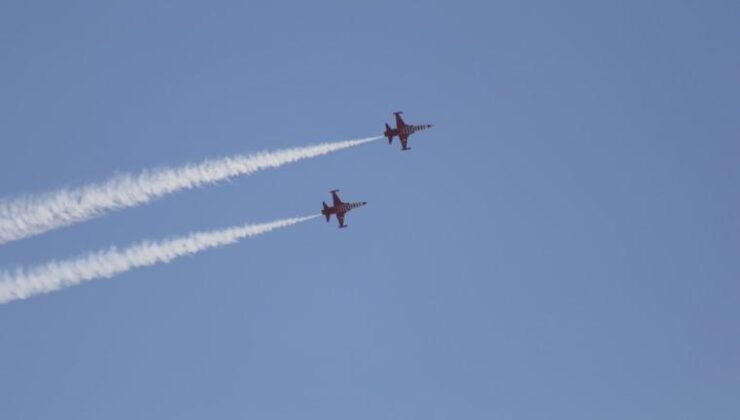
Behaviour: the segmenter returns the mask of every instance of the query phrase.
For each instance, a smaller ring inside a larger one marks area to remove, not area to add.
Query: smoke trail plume
[[[164,195],[185,189],[189,189],[243,175],[248,175],[263,169],[278,167],[285,164],[322,155],[374,141],[382,137],[368,138],[321,144],[246,155],[241,155],[211,160],[176,168],[163,168],[134,175],[120,175],[103,182],[74,189],[65,189],[38,195],[24,196],[8,200],[0,200],[0,244],[24,238],[100,216],[110,211],[141,205]]]
[[[293,225],[316,218],[318,215],[292,218],[262,224],[244,225],[220,230],[193,233],[186,236],[155,242],[146,241],[121,250],[115,247],[81,256],[65,261],[55,261],[29,268],[22,268],[11,271],[0,271],[0,304],[31,297],[38,294],[47,293],[99,278],[108,278],[135,268],[170,262],[176,258],[196,253],[207,249],[230,244],[242,239]]]

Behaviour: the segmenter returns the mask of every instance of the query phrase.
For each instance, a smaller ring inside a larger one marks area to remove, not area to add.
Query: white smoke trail
[[[186,236],[154,242],[147,241],[119,250],[114,246],[109,249],[87,254],[65,261],[55,261],[29,268],[19,268],[12,271],[0,271],[0,304],[31,297],[38,294],[47,293],[99,278],[108,278],[135,268],[169,262],[176,258],[236,242],[241,239],[257,235],[313,219],[319,215],[291,218],[262,224],[246,225],[219,230],[193,233]]]
[[[8,200],[0,200],[0,244],[24,238],[100,216],[110,211],[140,205],[167,194],[220,181],[241,175],[248,175],[263,169],[278,167],[285,164],[322,155],[371,142],[383,137],[368,138],[321,144],[246,155],[241,155],[211,160],[176,168],[163,168],[151,171],[145,171],[137,175],[120,175],[103,182],[74,189],[65,189],[38,195],[24,196]]]

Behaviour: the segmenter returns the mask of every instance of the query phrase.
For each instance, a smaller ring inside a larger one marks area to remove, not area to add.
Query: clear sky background
[[[39,263],[102,248],[244,223],[317,213],[330,188],[340,188],[344,199],[370,202],[347,216],[348,230],[318,220],[182,259],[0,307],[0,418],[5,419],[625,419],[738,419],[740,414],[740,6],[737,1],[533,1],[429,2],[381,1],[361,6],[344,2],[0,1],[0,197],[100,181],[114,174],[248,152],[380,134],[393,111],[404,110],[408,122],[434,124],[433,128],[411,138],[412,152],[378,142],[211,187],[172,195],[147,205],[0,247],[0,267]]]

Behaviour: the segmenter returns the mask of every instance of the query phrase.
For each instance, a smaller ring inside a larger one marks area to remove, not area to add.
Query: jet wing
[[[404,150],[408,149],[407,145],[408,137],[406,136],[401,136],[403,137],[399,137],[401,142],[402,148]]]
[[[399,113],[396,113],[395,116],[396,120],[396,124],[397,128],[400,128],[406,126],[406,125]]]
[[[339,226],[340,228],[345,227],[344,220],[345,213],[336,213],[336,216],[339,223]]]
[[[333,201],[333,206],[336,207],[339,205],[343,204],[337,193],[337,190],[334,190],[330,193],[332,193]]]

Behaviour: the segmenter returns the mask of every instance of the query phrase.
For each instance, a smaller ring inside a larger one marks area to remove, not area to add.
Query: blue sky
[[[105,247],[239,224],[317,213],[330,188],[341,188],[344,199],[370,202],[348,216],[349,230],[318,220],[176,261],[0,307],[0,419],[244,418],[361,419],[574,419],[737,418],[740,414],[740,284],[740,165],[739,4],[732,1],[690,2],[375,2],[367,6],[340,2],[43,2],[6,0],[0,4],[0,197],[95,182],[115,174],[233,154],[380,134],[392,111],[403,110],[409,122],[434,124],[434,128],[411,138],[411,153],[378,142],[203,189],[172,195],[157,202],[0,247],[0,267],[39,263]]]

